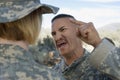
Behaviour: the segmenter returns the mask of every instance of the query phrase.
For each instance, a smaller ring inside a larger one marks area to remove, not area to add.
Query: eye
[[[66,30],[66,28],[62,28],[58,31],[62,32]]]
[[[51,34],[52,36],[56,35],[56,32],[52,32]]]

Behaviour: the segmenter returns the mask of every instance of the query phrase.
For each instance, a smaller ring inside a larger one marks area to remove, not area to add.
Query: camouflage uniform
[[[107,39],[103,39],[102,43],[93,51],[89,58],[89,60],[90,64],[91,64],[95,67],[102,72],[103,72],[111,76],[112,79],[113,77],[113,80],[120,80],[120,48],[115,47],[114,44],[111,44],[111,40],[110,40],[106,38]]]
[[[42,65],[40,65],[36,63],[35,62],[32,57],[31,53],[18,46],[13,45],[9,44],[0,44],[0,80],[64,80],[64,78],[63,78],[57,74],[53,71]]]
[[[31,52],[34,59],[37,63],[46,65],[47,66],[45,63],[45,61],[47,61],[49,59],[49,55],[47,50],[45,48],[41,50],[40,51],[38,46],[30,46],[29,49],[30,53]]]
[[[70,65],[69,66],[65,64],[64,60],[62,60],[59,64],[54,67],[55,70],[60,73],[64,75],[64,77],[68,80],[119,80],[120,78],[120,54],[119,52],[120,50],[117,50],[108,40],[104,39],[102,42],[91,54],[85,50],[84,51],[84,56],[83,56],[80,58],[76,60]],[[96,66],[97,65],[99,66]],[[100,72],[101,71],[103,72]]]

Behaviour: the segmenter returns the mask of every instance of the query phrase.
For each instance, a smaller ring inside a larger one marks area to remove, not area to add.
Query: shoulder
[[[0,80],[9,80],[7,79],[12,80],[16,79],[19,80],[48,80],[46,79],[53,80],[64,80],[62,76],[61,76],[57,73],[54,71],[41,64],[36,63],[33,59],[30,53],[26,51],[19,47],[15,46],[3,45],[5,46],[0,46],[0,65],[1,63],[0,70]]]
[[[64,80],[63,76],[58,73],[54,70],[47,67],[43,65],[42,64],[39,68],[39,75],[45,76],[44,77],[44,79],[42,80],[46,79],[53,80]],[[41,79],[41,78],[40,77],[40,79]]]
[[[63,59],[59,62],[59,63],[54,66],[53,65],[53,69],[57,69],[62,68],[65,66],[65,63]]]

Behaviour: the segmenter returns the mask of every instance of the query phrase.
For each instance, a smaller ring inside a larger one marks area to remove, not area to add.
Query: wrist
[[[106,37],[105,38],[97,40],[93,45],[94,49],[95,48],[105,39],[114,45],[115,45],[113,41],[110,39]]]
[[[100,37],[99,39],[95,41],[96,42],[92,45],[95,49],[102,41],[102,39]]]

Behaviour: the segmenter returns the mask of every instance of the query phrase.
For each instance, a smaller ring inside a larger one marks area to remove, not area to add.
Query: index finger
[[[70,21],[75,24],[78,25],[82,25],[87,23],[80,21],[70,18]]]

